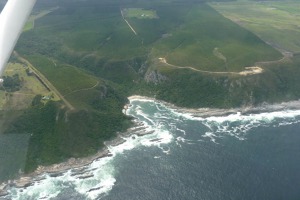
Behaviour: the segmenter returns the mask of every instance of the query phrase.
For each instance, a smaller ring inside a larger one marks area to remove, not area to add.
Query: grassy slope
[[[254,35],[248,31],[244,30],[237,25],[224,18],[207,5],[202,4],[198,6],[193,6],[184,17],[184,24],[173,32],[173,36],[161,41],[158,45],[158,49],[162,49],[159,57],[166,57],[169,63],[181,66],[191,66],[195,68],[211,71],[226,71],[224,62],[216,57],[212,51],[217,47],[221,53],[227,58],[228,66],[227,71],[242,71],[247,66],[253,66],[256,61],[267,60],[274,60],[279,58],[280,54],[267,45]]]
[[[90,4],[77,2],[66,6],[37,21],[37,27],[29,34],[24,34],[20,42],[20,51],[32,54],[41,53],[48,57],[52,57],[56,59],[90,71],[99,77],[121,84],[121,90],[126,94],[140,92],[147,94],[147,89],[151,90],[148,94],[154,94],[157,88],[142,83],[139,71],[140,66],[158,57],[166,57],[168,62],[181,66],[189,66],[210,71],[241,71],[246,66],[252,66],[256,61],[275,60],[281,57],[279,53],[266,44],[253,34],[220,15],[206,4],[153,2],[152,4],[140,1],[133,6],[156,10],[159,19],[149,19],[145,20],[133,18],[127,19],[137,32],[138,36],[134,35],[122,18],[118,2],[105,3],[94,1]],[[241,105],[241,103],[218,103],[205,98],[201,101],[207,101],[207,104],[200,104],[198,99],[190,100],[182,100],[186,105],[227,106],[234,106]],[[184,75],[187,70],[181,70],[173,69],[165,70],[163,66],[150,66],[162,72],[172,80],[177,80],[176,76]],[[189,84],[183,80],[176,90],[171,90],[167,92],[170,97],[178,95],[177,90],[183,90]],[[208,78],[204,75],[198,73],[188,72],[198,79],[204,78],[213,83],[213,76]],[[226,59],[226,63],[214,54],[215,47]],[[163,94],[168,87],[162,88],[157,93]],[[130,3],[121,6],[127,8],[133,7]],[[201,85],[196,93],[200,94],[203,89]],[[172,102],[179,98],[166,98]],[[226,96],[228,91],[224,90],[221,94]],[[93,96],[94,94],[91,90],[88,95]],[[165,34],[169,35],[165,38],[161,37]],[[69,99],[74,99],[72,94]],[[157,95],[162,97],[167,95]]]
[[[264,69],[264,73],[249,76],[223,75],[210,74],[179,69],[175,70],[170,67],[163,67],[157,70],[160,74],[168,77],[168,80],[163,82],[156,86],[156,98],[161,99],[168,102],[172,102],[179,106],[199,108],[200,107],[212,107],[227,108],[249,106],[258,105],[263,102],[274,103],[291,100],[300,99],[300,84],[299,80],[300,70],[300,56],[294,56],[289,62],[285,62],[269,65],[262,66]],[[189,94],[187,98],[185,97]]]
[[[32,14],[27,21],[23,29],[23,31],[28,31],[34,28],[35,20],[36,20],[43,17],[48,14],[52,12],[54,10],[59,8],[52,8],[48,10],[44,10],[40,11],[37,13]]]
[[[152,10],[147,10],[140,8],[131,8],[123,10],[124,14],[124,17],[127,18],[131,18],[148,19],[153,19],[158,18],[158,17],[156,13],[156,11]]]
[[[47,77],[53,84],[62,94],[63,95],[65,95],[76,90],[78,90],[93,87],[98,82],[97,78],[92,76],[81,70],[70,65],[68,65],[55,61],[53,61],[43,56],[27,56],[30,61],[41,73],[46,75]]]
[[[157,90],[156,97],[186,107],[232,107],[250,105],[256,105],[264,101],[271,102],[279,102],[285,100],[300,98],[298,93],[299,85],[296,77],[298,76],[300,63],[297,57],[289,63],[280,63],[262,67],[266,68],[264,73],[256,76],[243,77],[223,75],[212,75],[204,73],[193,72],[189,70],[176,69],[161,65],[154,68],[160,73],[169,79],[157,86]],[[240,63],[244,66],[248,65],[256,59],[267,60],[279,54],[264,44],[256,37],[251,33],[240,28],[210,11],[200,18],[198,13],[197,21],[193,26],[198,32],[201,37],[205,37],[202,47],[209,48],[212,50],[214,46],[225,56],[228,62],[229,68],[235,66],[240,70],[241,65],[234,65]],[[214,61],[217,67],[224,67],[224,63],[220,60],[215,60],[207,54],[204,53],[209,51],[208,49],[204,52],[199,49],[193,49],[193,45],[186,45],[186,49],[190,49],[190,54],[184,54],[181,49],[185,45],[186,37],[183,37],[182,42],[176,37],[169,37],[166,41],[173,41],[169,44],[177,45],[181,48],[177,48],[182,54],[176,52],[174,59],[181,60],[181,56],[188,58],[187,55],[198,53],[199,57],[203,56],[201,63],[210,62],[212,67]],[[211,26],[207,25],[201,30],[200,26],[195,26],[205,22],[210,22]],[[201,11],[202,14],[209,11],[209,8]],[[224,44],[227,48],[220,48],[219,44]],[[185,32],[183,35],[187,34],[187,29],[182,28]],[[183,65],[191,65],[191,63],[181,63]],[[170,63],[172,63],[171,59],[167,56]],[[164,48],[166,53],[169,48]],[[189,94],[189,98],[186,98],[186,94]],[[162,45],[164,41],[157,44]],[[189,59],[182,59],[187,62]],[[198,38],[192,36],[188,38]],[[177,30],[175,33],[180,34]],[[215,28],[215,32],[211,31]]]
[[[255,76],[246,77],[211,75],[196,72],[186,69],[177,69],[155,64],[154,59],[165,55],[170,62],[179,65],[190,65],[197,68],[215,71],[224,70],[224,61],[213,54],[215,48],[225,56],[230,70],[235,71],[241,70],[257,61],[277,59],[281,54],[268,46],[254,35],[226,19],[205,4],[153,2],[150,6],[149,2],[141,1],[137,2],[133,5],[129,2],[108,1],[70,2],[66,1],[61,4],[59,9],[36,21],[34,29],[24,33],[19,41],[17,49],[21,53],[46,76],[53,85],[75,106],[76,110],[71,112],[64,110],[59,103],[51,102],[44,106],[38,105],[28,110],[8,129],[8,133],[32,133],[29,150],[26,171],[32,170],[39,164],[48,164],[61,161],[72,156],[76,157],[94,153],[102,144],[103,140],[110,138],[118,131],[123,130],[130,125],[129,119],[121,113],[122,106],[126,103],[125,95],[136,94],[150,95],[182,106],[193,107],[231,107],[266,101],[275,101],[298,97],[297,89],[298,85],[289,80],[296,80],[299,70],[296,65],[287,63],[288,72],[279,74],[282,66],[266,69],[267,73]],[[139,7],[156,10],[160,19],[150,19],[144,20],[133,18],[127,19],[138,33],[138,37],[134,35],[122,18],[120,12],[120,5],[124,7]],[[143,76],[147,70],[153,69],[167,77],[167,81],[157,85],[143,81]],[[291,92],[295,96],[285,97]],[[163,38],[164,33],[169,37]],[[255,98],[251,99],[251,93]],[[293,76],[289,77],[290,72]]]
[[[64,108],[60,102],[54,102],[50,101],[46,105],[40,104],[33,106],[27,110],[14,122],[7,128],[6,133],[31,134],[25,169],[25,172],[29,172],[35,169],[39,165],[46,165],[60,162],[70,157],[81,157],[94,153],[99,149],[103,147],[103,142],[115,136],[116,132],[126,130],[131,124],[130,119],[122,114],[121,110],[126,102],[126,98],[121,95],[110,86],[103,81],[75,67],[57,62],[40,55],[26,57],[30,62],[45,75],[48,80],[72,103],[76,110],[68,111]]]
[[[132,31],[121,17],[120,6],[112,3],[109,7],[99,2],[94,4],[81,7],[77,4],[62,8],[43,18],[37,21],[37,26],[34,32],[25,36],[30,43],[34,43],[38,38],[55,41],[57,45],[55,52],[61,52],[54,55],[57,59],[62,59],[66,62],[62,55],[64,55],[78,61],[78,57],[81,57],[79,67],[89,68],[100,76],[103,69],[106,63],[119,62],[125,62],[140,57],[147,56],[150,52],[152,57],[166,57],[169,63],[181,66],[191,66],[200,69],[212,71],[242,71],[247,66],[252,66],[256,61],[275,60],[280,58],[280,54],[251,33],[239,27],[239,26],[224,18],[207,5],[203,4],[188,4],[162,3],[149,5],[145,2],[144,9],[155,9],[160,19],[141,19],[133,18],[127,19],[139,35],[134,35]],[[224,61],[215,56],[213,52],[216,47],[227,59],[227,70]],[[45,52],[48,56],[52,54],[49,48],[45,50],[38,50],[38,52]],[[169,34],[173,36],[162,39],[163,34]],[[110,75],[104,72],[102,78],[109,78]],[[91,69],[93,66],[98,65],[97,69]],[[128,75],[134,74],[129,70]],[[141,2],[137,6],[143,6]],[[39,44],[37,48],[42,48]],[[112,80],[117,81],[113,77]],[[34,34],[34,39],[31,38]],[[73,64],[78,63],[74,61]]]
[[[298,14],[300,11],[300,3],[296,1],[291,1],[285,2],[275,1],[271,2],[259,3],[248,1],[241,2],[237,2],[219,3],[213,3],[212,6],[221,13],[228,18],[234,21],[258,35],[266,41],[270,42],[277,48],[293,52],[300,52],[300,45],[299,41],[300,33],[300,17]]]
[[[60,162],[71,157],[79,157],[88,155],[94,153],[103,146],[103,142],[113,137],[117,131],[122,131],[131,124],[125,116],[115,113],[88,112],[83,110],[74,112],[70,112],[61,109],[59,104],[52,102],[50,102],[44,106],[35,106],[28,110],[14,123],[10,127],[6,132],[6,133],[31,134],[25,169],[25,172],[29,172],[35,169],[39,165],[46,165]]]
[[[113,137],[117,131],[126,130],[131,124],[130,119],[121,113],[123,106],[126,102],[126,98],[121,95],[110,86],[105,84],[105,82],[79,69],[69,65],[58,63],[56,65],[46,57],[37,56],[28,56],[28,60],[42,72],[51,83],[72,103],[76,110],[68,111],[64,108],[60,102],[54,102],[50,101],[46,105],[38,104],[25,111],[6,131],[6,133],[31,133],[30,142],[25,169],[26,172],[32,171],[40,164],[45,165],[60,162],[70,157],[79,157],[88,155],[94,153],[103,146],[103,142]]]

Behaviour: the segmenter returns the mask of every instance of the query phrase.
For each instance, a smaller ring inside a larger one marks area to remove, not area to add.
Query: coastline
[[[22,175],[17,179],[13,180],[9,180],[0,184],[0,197],[8,195],[7,189],[8,191],[9,187],[25,188],[31,186],[35,182],[44,179],[40,176],[47,173],[51,176],[59,176],[59,175],[64,173],[71,169],[78,169],[83,168],[86,166],[99,159],[112,156],[110,152],[107,147],[105,147],[97,152],[96,154],[82,158],[71,158],[64,162],[47,166],[39,166],[34,172],[27,174]]]
[[[67,172],[67,171],[72,170],[73,175],[79,175],[84,174],[85,168],[89,165],[96,161],[106,157],[111,157],[114,155],[110,152],[109,147],[114,147],[122,144],[127,141],[123,138],[128,138],[133,135],[137,135],[138,137],[149,134],[154,133],[147,130],[143,123],[133,119],[134,125],[128,129],[124,132],[118,132],[116,137],[115,137],[110,140],[104,142],[105,146],[96,153],[96,154],[81,158],[71,158],[64,162],[47,166],[39,166],[34,172],[20,175],[19,178],[2,182],[0,182],[0,197],[4,197],[9,195],[8,190],[12,187],[21,188],[25,188],[30,186],[39,181],[44,179],[43,175],[47,174],[52,177],[60,176]],[[87,178],[90,176],[81,176],[78,178],[83,179]],[[128,110],[128,104],[124,106],[124,109]]]
[[[20,188],[24,188],[28,187],[32,185],[36,182],[43,179],[42,175],[47,174],[53,177],[62,175],[63,174],[70,170],[75,171],[74,174],[83,174],[85,167],[98,160],[105,157],[110,157],[114,155],[109,151],[109,147],[117,146],[127,141],[123,138],[128,138],[134,135],[141,136],[154,133],[146,130],[146,127],[143,123],[133,119],[134,125],[125,132],[118,132],[116,137],[104,143],[105,147],[98,151],[96,154],[82,158],[71,158],[64,162],[58,164],[54,164],[49,166],[39,166],[34,172],[27,174],[21,175],[18,179],[6,181],[7,182],[0,183],[0,197],[5,197],[8,193],[8,189],[12,187]],[[134,95],[127,98],[130,102],[135,100],[148,101],[154,101],[163,104],[170,108],[176,112],[187,113],[194,117],[200,117],[204,118],[214,116],[225,116],[238,113],[246,115],[250,114],[266,112],[272,112],[288,110],[293,110],[300,109],[300,101],[296,101],[286,102],[275,104],[269,104],[265,103],[260,106],[256,107],[247,107],[228,109],[201,108],[197,109],[184,108],[176,106],[173,104],[152,98],[143,96]],[[124,114],[127,114],[127,110],[131,107],[129,102],[129,104],[124,105]],[[82,179],[86,178],[86,176],[81,176]]]
[[[158,100],[154,98],[136,95],[133,95],[127,98],[130,100],[155,101],[162,104],[163,104],[172,109],[175,111],[182,113],[188,113],[192,115],[194,117],[201,117],[203,118],[215,116],[226,116],[231,114],[235,114],[240,113],[238,114],[245,115],[256,114],[266,112],[276,112],[288,110],[300,110],[300,100],[270,104],[268,103],[262,103],[261,105],[257,106],[253,106],[234,108],[227,109],[213,108],[189,108],[179,107],[171,103],[166,102],[161,100]]]

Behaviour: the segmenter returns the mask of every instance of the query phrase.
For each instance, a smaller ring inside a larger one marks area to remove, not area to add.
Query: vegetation
[[[76,110],[69,110],[60,102],[48,101],[45,105],[42,101],[42,95],[38,94],[33,99],[30,107],[6,129],[5,133],[31,134],[25,172],[29,172],[35,169],[39,165],[46,165],[59,162],[71,157],[80,157],[92,154],[103,147],[103,142],[114,137],[117,131],[124,131],[131,126],[131,118],[126,116],[121,112],[128,100],[103,81],[75,67],[50,60],[43,56],[35,56],[27,56],[31,63],[44,74],[49,81],[75,106]]]
[[[59,8],[57,7],[53,8],[52,8],[48,10],[43,10],[30,16],[24,27],[23,31],[28,31],[34,28],[35,22],[37,20],[40,18],[41,18],[49,14],[55,10]]]
[[[118,64],[124,65],[138,58],[151,56],[150,59],[165,57],[170,64],[181,66],[189,66],[204,70],[215,71],[241,71],[248,66],[253,66],[255,62],[280,59],[280,53],[267,45],[255,35],[226,19],[206,4],[197,4],[158,3],[154,2],[150,5],[142,0],[136,5],[146,10],[155,10],[160,19],[141,20],[137,18],[131,18],[127,19],[138,35],[134,34],[123,19],[120,12],[120,6],[118,2],[109,3],[109,9],[106,2],[98,1],[93,3],[78,2],[67,5],[61,5],[64,9],[59,9],[37,21],[35,29],[24,34],[18,46],[21,54],[34,54],[39,53],[88,70],[105,79],[110,79],[111,74],[107,74],[107,69]],[[216,47],[227,59],[228,69],[224,68],[224,62],[216,57],[213,52]],[[124,70],[131,76],[135,73],[129,68]],[[84,3],[86,6],[79,6]]]
[[[41,56],[28,56],[28,60],[43,74],[45,74],[46,78],[59,90],[62,95],[66,95],[77,90],[87,89],[92,87],[97,84],[98,80],[94,77],[86,73],[81,70],[70,65],[68,65],[52,60],[48,59],[47,57]]]
[[[202,1],[187,1],[155,0],[150,2],[145,0],[134,1],[128,0],[123,1],[97,0],[79,1],[67,0],[39,1],[36,9],[45,10],[58,6],[59,8],[36,20],[34,28],[23,33],[17,45],[17,51],[31,63],[53,86],[61,94],[59,98],[43,102],[44,93],[35,91],[29,108],[6,129],[6,133],[30,133],[31,135],[26,167],[26,172],[32,171],[39,165],[45,165],[60,162],[68,158],[85,156],[94,153],[103,146],[103,141],[114,137],[117,131],[125,131],[131,124],[131,119],[121,112],[124,105],[128,102],[126,97],[133,94],[147,95],[186,107],[214,107],[227,108],[240,106],[257,105],[265,101],[274,102],[299,98],[300,84],[297,78],[300,74],[300,60],[297,56],[278,62],[282,55],[255,35],[224,17]],[[255,66],[259,62],[265,73],[243,76],[238,73],[249,66]],[[125,21],[119,8],[126,8]],[[28,79],[33,77],[24,69],[23,73]],[[152,16],[143,21],[139,16],[144,15]],[[128,24],[138,33],[134,34]],[[270,60],[275,62],[261,63]],[[72,105],[67,107],[67,101]],[[128,9],[134,7],[140,9]]]
[[[286,62],[263,66],[265,71],[261,74],[246,76],[214,74],[210,74],[192,71],[187,69],[186,70],[176,69],[176,70],[165,67],[158,72],[168,77],[168,81],[162,83],[157,86],[156,98],[175,103],[177,105],[185,107],[192,107],[196,108],[203,107],[212,107],[225,108],[240,107],[258,105],[264,102],[273,103],[298,99],[300,98],[300,84],[298,78],[300,74],[300,56],[296,56],[288,62]],[[189,98],[186,98],[186,94],[189,94]]]
[[[280,49],[281,51],[298,52],[300,51],[300,45],[299,41],[300,33],[299,26],[300,28],[300,17],[298,14],[300,11],[300,2],[296,1],[288,1],[288,3],[285,1],[272,1],[256,3],[255,1],[234,1],[236,2],[218,3],[212,3],[211,5],[218,11],[228,18],[251,31],[258,35],[266,41],[276,48]]]
[[[99,148],[103,147],[103,142],[115,136],[117,131],[122,131],[129,127],[130,123],[130,118],[124,116],[119,113],[104,113],[93,111],[90,112],[82,110],[77,112],[71,112],[60,108],[61,104],[49,101],[45,106],[40,104],[33,104],[32,108],[28,109],[17,121],[10,126],[6,133],[16,133],[20,134],[24,133],[31,134],[25,169],[25,172],[30,172],[37,168],[38,165],[47,165],[63,161],[68,158],[73,157],[80,157],[95,153]]]
[[[145,10],[141,8],[126,8],[122,10],[125,18],[130,18],[147,19],[154,19],[158,18],[157,13],[156,15],[156,11],[152,10]]]
[[[2,85],[5,91],[10,92],[14,92],[19,90],[21,86],[21,81],[18,74],[14,74],[13,76],[3,76],[3,83]]]
[[[33,97],[38,94],[42,96],[47,96],[52,97],[53,93],[49,91],[31,71],[26,64],[22,63],[18,63],[17,59],[14,58],[10,60],[14,63],[9,63],[3,74],[4,77],[10,77],[6,83],[2,83],[0,90],[0,112],[4,112],[4,115],[11,111],[17,111],[27,109],[31,104]],[[8,125],[10,120],[6,117],[2,120],[8,119]],[[57,100],[54,96],[53,100]],[[43,102],[47,102],[44,99]],[[9,87],[6,86],[8,83]]]

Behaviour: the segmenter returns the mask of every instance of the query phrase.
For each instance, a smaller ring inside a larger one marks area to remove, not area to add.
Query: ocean
[[[134,116],[137,122],[142,122],[142,126],[152,134],[142,136],[130,135],[123,144],[108,147],[113,156],[100,159],[81,169],[73,169],[55,176],[47,174],[40,176],[34,184],[26,188],[11,187],[7,196],[0,199],[34,200],[39,199],[67,200],[72,199],[135,200],[171,200],[252,199],[268,199],[272,200],[281,199],[300,199],[300,110],[289,110],[251,114],[244,114],[238,113],[225,116],[194,117],[192,113],[184,113],[158,101],[143,99],[131,99],[131,107],[127,110],[127,114]],[[136,128],[133,132],[140,129]]]

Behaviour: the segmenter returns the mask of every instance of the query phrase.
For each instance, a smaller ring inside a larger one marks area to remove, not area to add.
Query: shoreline
[[[44,174],[48,174],[51,176],[58,176],[72,169],[80,169],[85,167],[86,166],[99,159],[112,156],[112,155],[106,146],[103,149],[99,150],[96,154],[82,158],[71,158],[64,162],[47,166],[40,166],[33,172],[28,174],[24,174],[22,175],[18,178],[13,180],[9,180],[2,183],[0,183],[0,197],[2,197],[8,195],[8,189],[11,187],[21,188],[25,188],[30,186],[34,184],[36,182],[43,179],[42,176]]]
[[[154,98],[136,95],[133,95],[127,98],[130,100],[134,100],[153,101],[163,104],[172,109],[179,112],[191,114],[194,117],[200,117],[205,118],[214,116],[218,117],[219,116],[225,116],[238,113],[242,115],[259,114],[259,113],[268,112],[278,112],[288,110],[300,110],[300,100],[296,100],[287,102],[277,103],[272,104],[266,103],[262,103],[261,105],[257,106],[242,107],[236,108],[220,109],[222,108],[189,108],[179,107],[171,103],[166,102],[161,100],[158,100]]]
[[[104,142],[104,147],[97,152],[96,154],[81,158],[69,158],[67,161],[56,164],[54,164],[47,166],[40,166],[33,172],[26,174],[21,174],[18,178],[1,182],[0,183],[0,197],[4,197],[9,195],[8,191],[11,187],[20,188],[26,188],[34,184],[34,183],[44,179],[42,176],[45,174],[47,174],[52,177],[60,176],[70,170],[77,171],[73,173],[74,175],[84,173],[84,171],[87,166],[100,159],[113,156],[108,147],[114,147],[122,144],[127,141],[123,138],[128,138],[134,135],[138,137],[153,133],[153,132],[146,130],[147,127],[141,122],[133,120],[134,125],[128,129],[124,132],[118,132],[116,137],[115,137],[110,140]],[[83,175],[82,179],[89,178],[84,176]]]
[[[0,197],[4,197],[8,195],[8,189],[12,187],[20,188],[24,188],[28,187],[32,185],[36,182],[43,179],[42,175],[47,174],[53,177],[61,175],[72,169],[79,171],[84,171],[85,167],[98,160],[105,157],[110,157],[114,155],[109,151],[109,147],[114,147],[123,144],[127,140],[123,138],[136,137],[132,135],[136,135],[138,137],[149,134],[154,133],[151,131],[146,131],[147,127],[143,123],[136,120],[133,120],[134,125],[125,132],[118,132],[116,137],[104,142],[105,147],[99,150],[96,154],[81,158],[71,158],[64,162],[47,166],[39,166],[34,172],[27,174],[20,175],[20,177],[13,180],[10,180],[0,183]],[[296,101],[285,102],[276,104],[269,104],[265,103],[257,107],[245,107],[228,109],[206,108],[201,108],[195,109],[178,107],[173,104],[159,100],[154,98],[136,95],[128,97],[129,101],[139,100],[144,101],[152,101],[160,103],[172,109],[177,112],[183,113],[187,113],[194,117],[200,117],[204,118],[214,116],[227,116],[231,114],[237,114],[237,113],[246,115],[250,114],[254,114],[265,112],[277,112],[287,110],[300,110],[300,100]],[[127,115],[127,111],[131,106],[129,102],[128,104],[124,105],[123,113]]]

